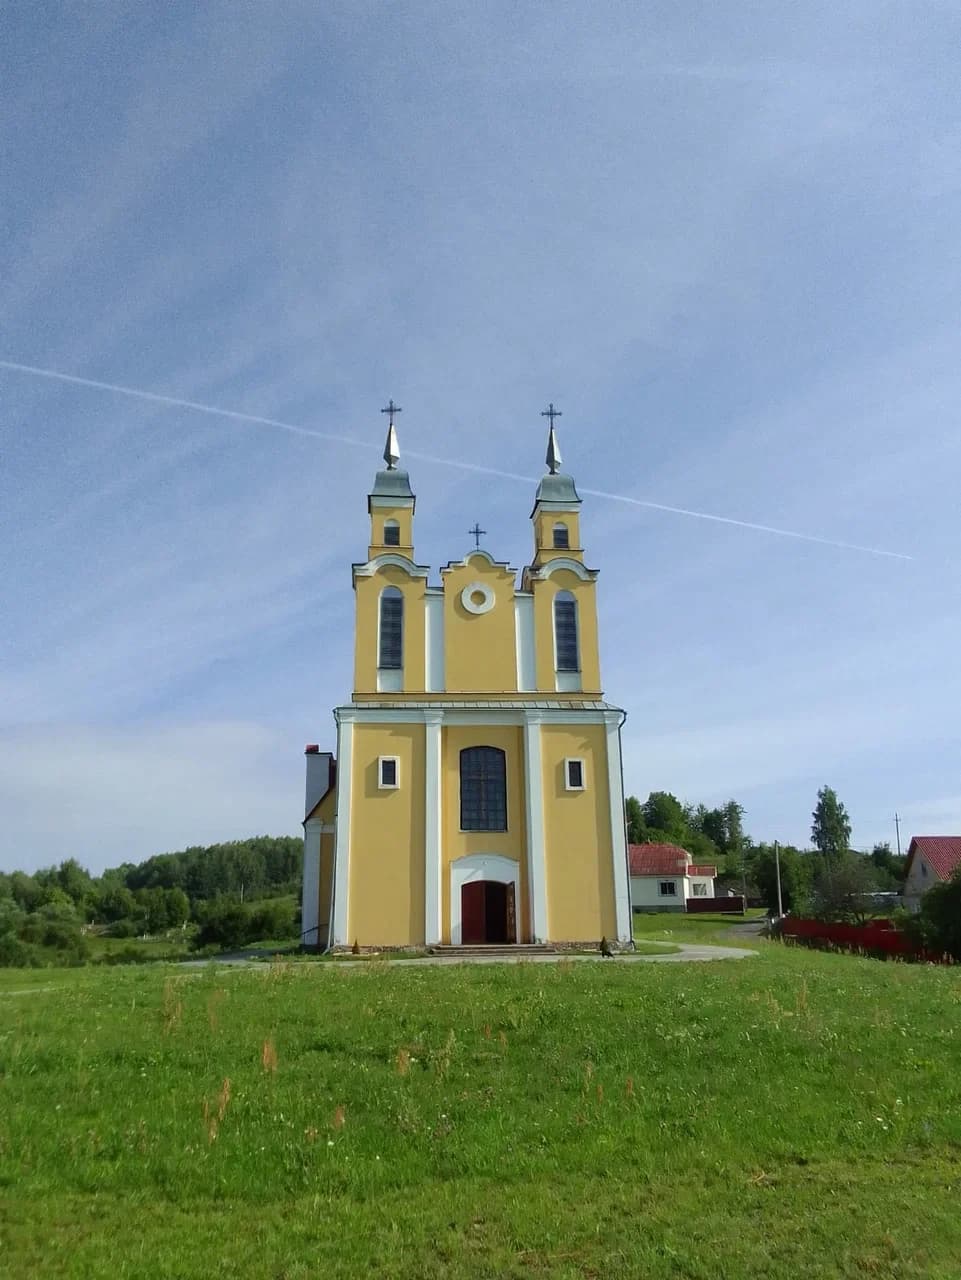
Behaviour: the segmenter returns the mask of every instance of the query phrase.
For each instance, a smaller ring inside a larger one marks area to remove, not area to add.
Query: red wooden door
[[[486,940],[486,881],[474,881],[462,886],[461,893],[461,912],[462,934],[461,940],[463,944],[483,944]]]

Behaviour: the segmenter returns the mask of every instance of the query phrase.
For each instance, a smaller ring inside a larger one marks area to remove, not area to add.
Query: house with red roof
[[[914,836],[909,846],[903,895],[904,903],[909,910],[918,910],[922,895],[935,884],[950,879],[961,865],[961,836]]]
[[[714,897],[714,879],[717,873],[715,865],[695,865],[691,854],[681,847],[671,844],[629,844],[629,864],[631,903],[634,912],[685,911],[688,898]]]

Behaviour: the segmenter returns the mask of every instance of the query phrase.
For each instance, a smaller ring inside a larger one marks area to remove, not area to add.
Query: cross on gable
[[[475,522],[475,527],[468,531],[468,533],[475,538],[475,548],[479,549],[480,540],[481,536],[485,535],[487,531],[479,527],[479,522]]]
[[[554,426],[554,421],[556,417],[563,416],[561,411],[555,409],[552,401],[547,409],[541,412],[541,416],[546,416],[549,418],[551,430]]]

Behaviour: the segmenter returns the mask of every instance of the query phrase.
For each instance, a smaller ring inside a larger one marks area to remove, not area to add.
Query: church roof
[[[376,473],[374,485],[370,497],[388,497],[413,498],[413,493],[410,486],[409,473],[405,470],[395,469],[381,469]]]
[[[565,474],[549,474],[542,477],[538,485],[535,500],[535,505],[541,501],[558,502],[567,505],[581,504],[581,500],[577,493],[573,477]]]

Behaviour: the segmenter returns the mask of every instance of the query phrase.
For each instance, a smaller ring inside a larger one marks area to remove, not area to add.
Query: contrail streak
[[[294,434],[368,450],[371,443],[354,437],[335,434],[263,416],[255,415],[103,381],[80,377],[53,370],[0,359],[0,368],[59,382],[105,391],[145,401],[245,423],[268,427]],[[904,561],[911,561],[915,558],[903,553],[845,542],[801,532],[689,509],[592,488],[581,488],[582,493],[605,500],[793,539],[844,550]],[[528,484],[537,484],[536,478],[472,463],[405,449],[406,456],[434,464]]]

